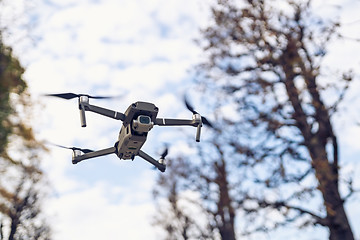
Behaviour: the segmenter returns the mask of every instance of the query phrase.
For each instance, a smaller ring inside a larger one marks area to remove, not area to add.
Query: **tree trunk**
[[[1,220],[0,225],[0,240],[3,240],[3,224]]]
[[[313,147],[309,149],[310,151],[313,166],[315,170],[315,174],[318,181],[318,187],[321,192],[323,197],[324,205],[326,209],[327,216],[326,217],[325,223],[328,227],[330,232],[329,240],[354,240],[354,238],[347,216],[345,212],[343,199],[341,198],[337,182],[338,182],[338,177],[333,173],[332,168],[327,157],[326,151],[323,146],[314,147],[313,143]]]
[[[218,226],[221,237],[221,239],[226,240],[236,240],[234,222],[235,218],[235,212],[231,202],[233,202],[229,192],[230,190],[228,181],[227,177],[228,173],[226,169],[226,163],[223,157],[219,163],[215,162],[215,168],[217,176],[214,182],[218,185],[219,191],[219,198],[217,204],[218,209],[217,214],[221,219],[221,223],[218,223]],[[218,150],[221,151],[219,147],[218,146]]]
[[[295,85],[294,80],[297,75],[294,71],[296,65],[303,66],[303,72],[306,72],[305,65],[298,53],[296,45],[297,40],[289,38],[288,48],[284,53],[280,62],[286,76],[285,85],[286,91],[294,110],[293,117],[304,139],[304,144],[308,150],[311,158],[311,164],[315,171],[315,175],[318,181],[318,188],[322,194],[323,198],[323,202],[326,209],[326,217],[321,224],[329,228],[330,235],[329,240],[353,240],[354,238],[344,207],[344,202],[339,193],[338,178],[338,162],[336,137],[333,132],[328,111],[320,97],[316,81],[316,76],[310,71],[307,72],[305,82],[308,90],[312,98],[312,102],[315,112],[314,120],[318,123],[318,131],[313,132],[310,125],[307,120],[309,116],[305,113],[299,92]],[[333,163],[330,163],[326,149],[327,141],[333,141],[334,155]]]
[[[8,240],[14,240],[15,233],[16,233],[19,222],[19,220],[16,216],[11,218],[11,223],[10,232]]]

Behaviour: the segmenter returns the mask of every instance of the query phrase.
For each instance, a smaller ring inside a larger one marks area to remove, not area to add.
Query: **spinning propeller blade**
[[[73,99],[74,98],[79,97],[79,95],[72,93],[63,93],[59,94],[45,94],[45,96],[50,96],[57,97],[69,100],[69,99]]]
[[[198,112],[194,110],[193,106],[189,103],[185,95],[184,97],[184,101],[186,106],[188,110],[192,112],[194,114],[198,114]]]
[[[194,114],[199,114],[188,101],[185,95],[184,97],[184,101],[186,106],[188,110],[192,112]],[[205,117],[201,116],[202,122],[206,125],[212,128],[213,128],[213,126],[210,121],[208,121]]]
[[[56,144],[52,144],[52,145],[62,148],[66,149],[70,149],[74,151],[75,150],[79,150],[84,153],[88,153],[93,152],[95,151],[88,149],[84,149],[76,147],[68,147]]]
[[[87,96],[88,98],[99,99],[107,99],[116,98],[116,96],[96,96],[92,96],[87,94],[83,94],[67,93],[62,93],[58,94],[45,94],[45,96],[48,96],[57,97],[69,100],[69,99],[78,98],[82,96]],[[121,97],[119,96],[117,96],[117,97]]]
[[[160,159],[165,159],[165,158],[168,154],[168,148],[167,146],[161,155],[160,154]]]
[[[164,164],[165,164],[165,158],[168,154],[169,150],[168,151],[168,146],[166,143],[164,151],[162,152],[160,156],[159,163]],[[153,168],[153,170],[157,170],[158,169],[155,165]]]

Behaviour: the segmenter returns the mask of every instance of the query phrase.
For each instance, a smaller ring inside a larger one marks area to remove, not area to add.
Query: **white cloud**
[[[117,1],[113,0],[93,1],[52,1],[48,4],[38,3],[37,13],[40,20],[36,30],[40,37],[36,47],[30,50],[23,61],[27,67],[26,76],[33,94],[68,92],[112,95],[125,94],[122,98],[109,102],[92,100],[93,104],[124,112],[133,101],[144,100],[157,102],[165,118],[167,113],[176,114],[177,107],[183,111],[182,103],[173,94],[177,92],[176,87],[186,76],[186,71],[200,52],[192,42],[197,32],[197,24],[192,21],[202,19],[197,8],[198,1]],[[148,163],[139,158],[134,161],[121,161],[114,155],[73,165],[71,163],[71,151],[50,147],[51,151],[45,158],[43,163],[55,192],[46,205],[47,212],[54,217],[52,222],[55,227],[54,239],[155,239],[159,232],[151,226],[151,216],[155,214],[154,206],[151,200],[151,191],[157,174]],[[37,121],[39,128],[39,137],[61,145],[97,149],[109,147],[116,141],[121,122],[101,117],[92,113],[87,113],[88,128],[80,128],[79,114],[76,100],[68,100],[40,97],[45,106],[37,112],[42,115]],[[160,142],[157,137],[166,130],[154,129],[149,137],[153,142],[147,141],[143,150],[154,156],[165,141],[171,141],[171,136],[176,136],[177,129],[169,129],[173,132]],[[175,149],[183,149],[185,145]]]
[[[131,192],[126,192],[116,189],[110,189],[108,184],[99,183],[95,186],[64,194],[59,198],[51,199],[47,206],[51,210],[50,214],[54,216],[52,222],[55,227],[56,239],[141,239],[156,239],[148,234],[154,231],[150,225],[151,217],[154,213],[154,207],[151,201],[134,204],[123,202],[122,200],[110,201],[112,195],[131,194]]]

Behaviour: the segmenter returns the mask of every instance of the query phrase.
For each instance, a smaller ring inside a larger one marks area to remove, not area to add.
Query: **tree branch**
[[[328,224],[326,220],[326,218],[323,218],[309,210],[297,206],[293,206],[289,204],[284,201],[280,201],[270,202],[263,199],[263,200],[255,198],[247,197],[246,200],[251,200],[257,202],[260,208],[270,208],[274,209],[279,210],[282,208],[285,208],[289,210],[293,210],[298,212],[299,213],[298,217],[295,217],[290,220],[288,217],[287,221],[294,221],[294,220],[303,215],[306,214],[310,216],[315,220],[315,224],[319,224],[323,226],[328,226]],[[252,212],[257,211],[253,208],[244,208],[245,211],[249,211]]]

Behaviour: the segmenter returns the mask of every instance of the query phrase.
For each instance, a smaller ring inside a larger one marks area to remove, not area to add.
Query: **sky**
[[[209,22],[208,2],[196,0],[51,0],[13,1],[7,0],[9,16],[16,16],[18,27],[8,39],[26,68],[25,76],[31,93],[37,102],[33,122],[39,139],[62,145],[96,149],[112,147],[117,138],[121,122],[87,112],[88,127],[81,129],[77,101],[43,97],[42,94],[63,92],[86,93],[93,95],[122,96],[112,100],[94,100],[89,103],[123,112],[132,103],[138,101],[150,101],[160,108],[159,117],[180,118],[191,118],[182,101],[184,93],[194,96],[192,76],[191,68],[202,59],[201,51],[194,41],[199,35],[199,29]],[[50,147],[50,152],[44,155],[43,165],[53,190],[44,206],[54,229],[54,239],[158,239],[164,233],[152,226],[152,218],[156,213],[151,194],[158,172],[140,158],[130,161],[121,161],[114,155],[99,158],[82,162],[76,165],[71,165],[71,151]],[[187,145],[188,137],[195,134],[195,129],[173,127],[164,129],[159,127],[151,131],[143,150],[157,159],[165,144],[171,142],[169,155],[191,151]],[[331,5],[342,5],[344,9],[340,19],[346,24],[343,30],[349,37],[360,37],[353,34],[359,25],[353,24],[360,5],[358,0],[326,1]],[[360,153],[357,138],[360,134],[359,127],[341,127],[340,134],[344,156],[352,159]],[[346,48],[334,42],[333,58],[329,62],[339,61],[339,56],[353,56],[354,46],[351,42]],[[340,65],[359,67],[359,59],[353,62],[351,57],[342,57]],[[339,120],[346,126],[352,122],[348,119],[360,119],[359,114],[351,112],[346,117]],[[333,7],[320,8],[324,1],[318,1],[320,10],[331,16]],[[359,165],[353,165],[353,172],[360,174]],[[348,100],[355,99],[357,91],[352,91]],[[354,223],[360,223],[354,216],[356,211],[351,212]],[[206,116],[206,108],[199,107]],[[353,89],[359,90],[359,83]],[[360,236],[359,230],[355,233]]]
[[[87,128],[81,128],[76,98],[68,101],[63,99],[41,97],[45,93],[71,92],[98,95],[122,96],[112,100],[95,100],[90,103],[122,112],[132,103],[138,101],[152,101],[160,110],[158,116],[173,118],[178,117],[191,119],[192,114],[183,106],[182,97],[191,85],[190,67],[198,61],[201,51],[194,43],[194,39],[199,35],[198,28],[206,22],[206,12],[200,1],[154,0],[121,1],[115,0],[87,1],[57,0],[39,1],[35,0],[23,7],[20,1],[8,10],[14,15],[21,15],[23,10],[29,14],[29,18],[16,24],[27,24],[27,20],[34,21],[34,27],[13,35],[11,40],[26,69],[25,77],[29,85],[29,89],[33,96],[39,103],[33,125],[42,126],[36,129],[39,139],[62,145],[88,148],[96,150],[113,146],[117,138],[122,122],[87,112]],[[76,165],[71,165],[71,151],[48,146],[51,151],[44,156],[43,164],[53,191],[43,207],[48,215],[54,231],[54,239],[157,239],[162,234],[152,226],[152,220],[155,213],[155,207],[151,193],[159,172],[153,170],[152,166],[137,156],[134,161],[121,161],[114,155],[82,162]],[[166,129],[153,128],[142,150],[156,158],[171,139],[172,145],[177,142],[176,148],[170,147],[170,154],[189,149],[186,145],[187,135],[186,130],[175,127]],[[29,32],[34,42],[17,39]],[[195,138],[195,129],[187,129]]]

